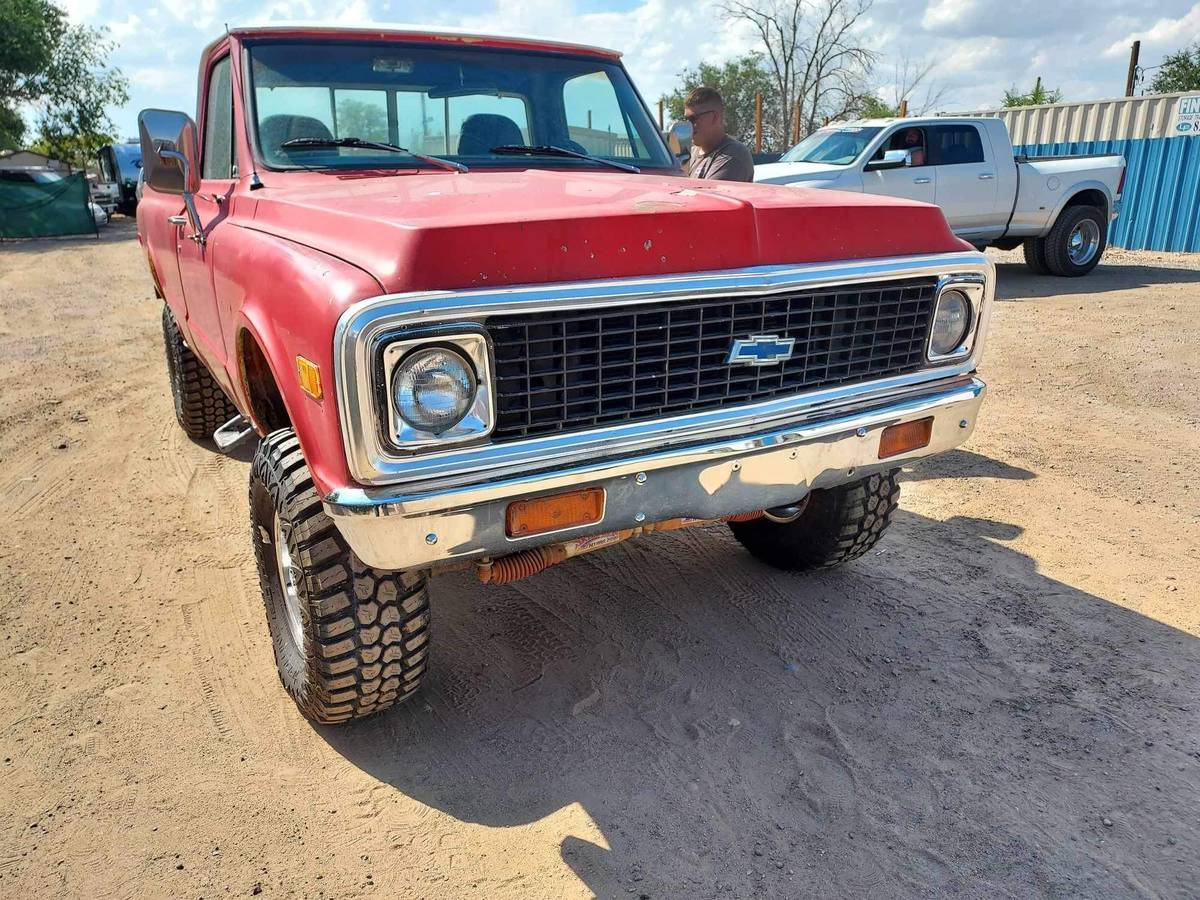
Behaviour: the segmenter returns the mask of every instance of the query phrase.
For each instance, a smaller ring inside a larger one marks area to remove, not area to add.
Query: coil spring
[[[727,522],[741,522],[750,521],[762,517],[764,514],[764,510],[760,510],[729,516],[726,519]]]
[[[542,571],[550,565],[551,561],[544,548],[534,548],[494,560],[491,565],[490,576],[490,582],[496,584],[503,584],[532,576]]]

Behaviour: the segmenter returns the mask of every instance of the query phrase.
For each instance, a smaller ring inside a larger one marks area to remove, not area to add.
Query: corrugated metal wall
[[[1173,126],[1181,97],[1200,97],[1198,92],[978,111],[967,115],[992,116],[1005,120],[1017,152],[1035,156],[1090,153],[1120,153],[1126,157],[1127,172],[1119,216],[1110,235],[1110,244],[1129,249],[1200,252],[1200,132],[1176,134]]]

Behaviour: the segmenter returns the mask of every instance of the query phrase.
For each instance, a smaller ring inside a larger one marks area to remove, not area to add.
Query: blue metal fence
[[[1200,136],[1084,141],[1023,145],[1015,148],[1017,153],[1038,156],[1090,153],[1121,154],[1126,158],[1127,169],[1119,216],[1110,234],[1109,243],[1120,248],[1192,252],[1200,252]]]

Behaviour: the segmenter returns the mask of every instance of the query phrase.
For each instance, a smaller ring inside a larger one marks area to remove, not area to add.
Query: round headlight
[[[465,358],[453,350],[435,347],[417,351],[404,358],[393,371],[393,395],[397,413],[406,423],[419,430],[439,434],[455,425],[465,417],[474,402],[477,390],[477,381],[473,368]]]
[[[946,290],[940,296],[935,314],[930,343],[930,356],[944,356],[952,354],[961,346],[967,335],[970,323],[971,313],[970,302],[964,293],[956,290]]]

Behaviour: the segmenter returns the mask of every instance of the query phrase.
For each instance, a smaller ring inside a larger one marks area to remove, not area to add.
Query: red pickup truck
[[[279,675],[304,715],[321,722],[351,721],[406,699],[417,690],[430,656],[429,576],[452,569],[472,568],[484,582],[503,583],[646,532],[725,522],[748,551],[769,564],[793,571],[835,565],[862,555],[878,541],[897,506],[899,466],[961,444],[973,429],[985,387],[975,375],[996,281],[991,263],[953,235],[935,206],[878,197],[684,179],[615,51],[543,41],[429,32],[286,28],[234,28],[201,54],[198,124],[184,113],[145,109],[139,118],[145,177],[137,228],[162,311],[168,370],[179,426],[224,448],[244,438],[260,438],[248,480],[251,530]]]

